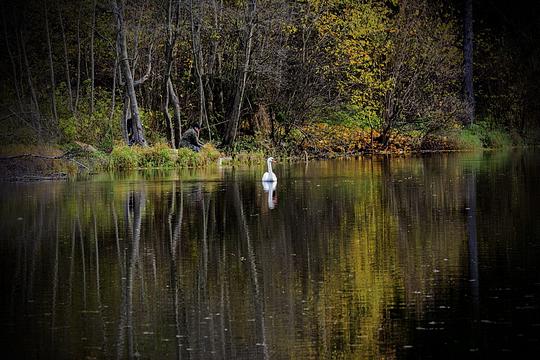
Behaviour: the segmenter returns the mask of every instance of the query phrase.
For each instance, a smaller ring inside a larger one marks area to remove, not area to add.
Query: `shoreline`
[[[0,182],[35,182],[76,180],[81,177],[90,176],[106,173],[127,171],[194,169],[206,169],[213,166],[220,167],[242,167],[263,164],[265,160],[272,152],[265,154],[261,152],[238,152],[233,154],[219,153],[219,156],[196,164],[179,163],[175,162],[172,167],[170,163],[164,166],[138,166],[125,168],[106,166],[98,161],[94,153],[87,153],[77,156],[69,157],[65,154],[52,156],[30,153],[8,156],[0,156]],[[401,157],[435,154],[464,153],[500,151],[519,149],[535,148],[534,144],[501,148],[459,149],[418,150],[400,151],[368,151],[316,154],[304,152],[304,154],[284,156],[276,156],[280,161],[299,162],[340,159],[368,156]]]

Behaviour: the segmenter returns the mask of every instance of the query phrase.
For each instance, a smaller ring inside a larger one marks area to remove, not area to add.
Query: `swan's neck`
[[[273,173],[272,168],[271,161],[269,161],[267,163],[268,167],[268,171],[271,175]]]

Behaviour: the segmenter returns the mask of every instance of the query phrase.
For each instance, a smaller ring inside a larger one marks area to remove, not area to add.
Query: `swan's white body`
[[[267,161],[268,171],[263,174],[262,181],[265,182],[277,182],[277,178],[275,174],[273,172],[271,163],[275,160],[271,157],[267,159]]]

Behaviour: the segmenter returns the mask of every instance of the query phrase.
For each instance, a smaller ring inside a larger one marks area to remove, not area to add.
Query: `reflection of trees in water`
[[[280,204],[270,213],[259,182],[236,181],[233,173],[220,182],[104,183],[95,188],[54,184],[52,193],[37,193],[23,204],[36,211],[6,236],[16,239],[6,244],[7,253],[15,254],[5,265],[13,282],[8,304],[14,314],[30,314],[38,319],[34,329],[22,321],[20,327],[34,336],[26,342],[52,348],[51,353],[66,357],[70,355],[132,357],[137,356],[241,358],[316,358],[366,355],[390,358],[399,356],[399,345],[407,344],[408,329],[404,317],[415,317],[420,321],[440,301],[449,301],[472,288],[459,288],[454,279],[468,277],[467,219],[464,211],[473,197],[467,193],[468,177],[458,157],[440,156],[437,161],[420,159],[313,163],[295,179],[280,178]],[[507,209],[482,193],[478,195],[478,209]],[[491,190],[502,185],[479,170],[477,182],[487,182]],[[509,214],[501,221],[510,228],[518,222]],[[510,182],[509,192],[527,184]],[[3,204],[2,213],[14,212]],[[508,210],[521,211],[515,203]],[[318,176],[309,178],[311,170]]]
[[[180,202],[178,206],[179,210],[176,209],[176,184],[173,184],[170,209],[168,217],[169,246],[170,268],[170,282],[171,286],[172,302],[174,310],[174,317],[176,336],[176,359],[182,359],[182,343],[181,338],[182,330],[185,325],[185,321],[184,312],[180,313],[179,305],[180,299],[183,299],[183,294],[180,292],[181,288],[177,274],[178,270],[181,272],[181,268],[177,270],[177,257],[179,249],[179,245],[181,240],[180,233],[183,220],[183,195],[181,190],[180,193]],[[173,226],[173,219],[175,219],[176,224]]]
[[[121,282],[121,305],[119,327],[119,332],[117,346],[117,358],[124,358],[125,347],[127,346],[127,353],[129,358],[134,358],[136,351],[135,346],[134,321],[133,298],[134,284],[137,267],[140,263],[140,251],[142,218],[145,205],[145,192],[140,190],[127,193],[124,210],[125,218],[125,234],[127,241],[126,251],[128,256],[121,260],[126,263],[125,268],[126,272],[122,273]],[[139,281],[144,277],[140,274]],[[143,286],[142,280],[140,285]]]
[[[382,191],[382,198],[388,209],[395,218],[397,227],[396,241],[399,264],[403,270],[404,290],[405,302],[415,304],[415,313],[421,318],[427,306],[432,308],[437,300],[436,289],[442,298],[447,297],[449,290],[457,295],[460,288],[448,289],[446,284],[450,283],[452,278],[458,278],[467,260],[466,223],[462,214],[465,207],[467,189],[462,168],[457,157],[450,155],[444,155],[433,158],[420,158],[408,160],[398,159],[383,162],[381,167],[384,184]],[[445,288],[445,292],[439,291]]]
[[[261,292],[261,287],[259,283],[259,273],[257,269],[257,260],[249,228],[243,206],[237,183],[235,181],[234,188],[234,204],[241,234],[243,235],[247,248],[247,252],[249,264],[249,271],[253,294],[253,302],[255,309],[256,347],[256,354],[257,358],[261,358],[268,359],[269,357],[267,345],[265,325],[264,304],[263,294]]]

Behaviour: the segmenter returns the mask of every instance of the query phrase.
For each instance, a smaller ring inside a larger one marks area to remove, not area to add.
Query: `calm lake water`
[[[496,356],[510,358],[540,350],[540,152],[529,151],[441,154],[401,158],[377,157],[275,165],[279,181],[275,190],[265,191],[260,181],[264,168],[155,172],[95,176],[89,180],[73,182],[9,183],[0,184],[1,318],[1,352],[19,358],[86,359],[96,358],[193,359],[296,359],[492,358]]]

